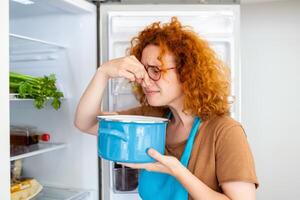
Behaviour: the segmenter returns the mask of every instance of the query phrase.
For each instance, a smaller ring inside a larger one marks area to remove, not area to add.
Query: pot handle
[[[126,134],[117,130],[105,128],[100,128],[100,131],[99,129],[100,134],[104,134],[117,137],[118,138],[126,142],[128,141],[128,137],[125,135]]]

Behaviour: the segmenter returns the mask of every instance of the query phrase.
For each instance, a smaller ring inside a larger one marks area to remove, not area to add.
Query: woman
[[[181,24],[174,16],[170,23],[162,24],[158,22],[149,26],[138,34],[131,42],[130,56],[111,60],[103,64],[98,70],[81,98],[76,112],[75,125],[84,132],[97,134],[98,124],[95,116],[102,114],[120,114],[145,115],[163,117],[169,117],[170,121],[167,127],[166,150],[165,155],[161,155],[154,149],[149,149],[148,154],[155,159],[156,163],[136,164],[123,164],[129,167],[141,169],[139,184],[139,193],[142,199],[175,199],[224,200],[255,199],[255,189],[258,185],[252,155],[242,126],[229,116],[229,106],[228,97],[230,93],[230,86],[228,69],[224,65],[217,57],[207,43],[191,30]],[[104,90],[109,78],[123,77],[135,83],[134,89],[137,99],[142,103],[140,107],[118,112],[106,113],[99,110]]]

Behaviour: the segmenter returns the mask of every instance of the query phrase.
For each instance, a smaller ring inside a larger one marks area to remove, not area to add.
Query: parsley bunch
[[[60,108],[61,102],[61,98],[63,97],[63,93],[59,91],[58,90],[56,86],[56,78],[54,74],[48,75],[50,76],[39,77],[35,77],[28,75],[18,73],[14,72],[10,72],[10,92],[12,92],[19,93],[19,97],[22,98],[30,98],[34,99],[34,103],[35,107],[39,109],[43,108],[49,98],[53,99],[51,104],[54,109],[57,110]]]

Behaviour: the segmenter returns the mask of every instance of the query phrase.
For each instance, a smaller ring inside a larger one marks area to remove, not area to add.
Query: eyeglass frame
[[[148,75],[151,80],[156,81],[160,80],[161,76],[161,72],[167,71],[172,69],[176,69],[177,67],[168,68],[164,69],[160,69],[159,67],[151,65],[147,65],[147,68],[144,64],[144,67]],[[158,79],[153,79],[155,78],[151,77],[148,70],[150,68],[158,69],[156,70],[159,71],[159,75]]]

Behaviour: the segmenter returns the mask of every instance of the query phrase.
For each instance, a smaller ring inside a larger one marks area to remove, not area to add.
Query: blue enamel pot
[[[113,161],[118,162],[139,163],[154,162],[155,160],[150,157],[147,153],[147,151],[150,147],[155,149],[162,154],[164,154],[166,137],[166,130],[168,119],[162,118],[142,116],[130,115],[110,115],[106,116],[97,116],[99,122],[98,137],[98,155],[104,159]]]

